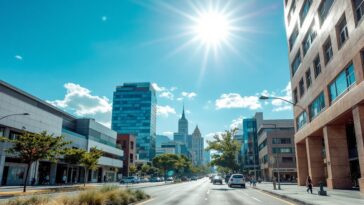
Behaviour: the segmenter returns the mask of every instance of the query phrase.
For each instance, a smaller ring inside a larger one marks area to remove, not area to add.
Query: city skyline
[[[200,126],[203,138],[210,139],[213,134],[241,124],[242,118],[249,118],[257,111],[263,111],[267,118],[292,118],[291,106],[278,101],[260,102],[258,98],[260,94],[272,94],[290,99],[290,93],[286,36],[284,31],[283,6],[281,2],[272,0],[268,2],[244,1],[231,1],[229,5],[220,2],[220,7],[234,8],[229,16],[237,28],[234,34],[242,37],[230,39],[237,53],[225,46],[221,46],[216,58],[211,54],[205,65],[202,61],[204,54],[199,43],[186,44],[192,36],[178,36],[185,28],[195,24],[185,14],[197,16],[194,7],[201,8],[210,2],[190,5],[178,0],[174,6],[164,3],[131,1],[117,2],[111,6],[97,3],[86,5],[84,9],[76,9],[78,3],[68,2],[69,7],[58,5],[60,9],[54,12],[53,5],[43,2],[35,4],[19,3],[22,7],[18,8],[16,3],[1,3],[0,25],[6,25],[8,29],[0,35],[0,41],[4,48],[0,50],[0,67],[2,71],[1,79],[37,96],[79,117],[91,117],[105,125],[110,126],[111,118],[112,94],[115,87],[125,82],[152,82],[156,88],[158,101],[157,134],[171,135],[178,128],[174,122],[180,117],[183,101],[186,106],[186,113],[190,120],[190,127]],[[13,9],[31,9],[17,12]],[[28,24],[38,25],[31,29]],[[132,13],[125,12],[128,10],[137,11]],[[201,76],[201,68],[206,69]],[[30,19],[27,15],[36,15]],[[283,52],[275,52],[276,48]],[[39,8],[44,12],[37,12]],[[274,68],[275,72],[270,72]]]

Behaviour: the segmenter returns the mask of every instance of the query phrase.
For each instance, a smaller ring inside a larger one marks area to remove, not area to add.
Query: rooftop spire
[[[182,119],[185,119],[185,115],[184,106],[184,102],[183,104],[183,108],[182,115]]]

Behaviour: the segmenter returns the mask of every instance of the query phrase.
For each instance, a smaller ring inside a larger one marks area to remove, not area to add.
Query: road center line
[[[295,204],[290,202],[275,196],[267,193],[260,190],[258,191],[257,189],[256,191],[266,195],[273,198],[283,202],[286,204],[291,205],[297,205]]]
[[[250,197],[253,199],[259,202],[260,202],[262,201],[254,197]]]

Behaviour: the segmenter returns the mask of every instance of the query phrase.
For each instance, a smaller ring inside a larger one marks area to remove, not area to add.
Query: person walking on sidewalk
[[[307,176],[306,183],[307,189],[307,193],[309,193],[309,190],[312,195],[312,181],[310,177],[311,176]]]

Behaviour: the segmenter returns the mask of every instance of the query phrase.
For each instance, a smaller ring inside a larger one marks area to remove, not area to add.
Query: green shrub
[[[107,192],[115,190],[121,188],[119,186],[115,185],[106,185],[104,186],[103,186],[100,188],[100,192],[104,193]]]
[[[105,193],[102,193],[98,191],[94,190],[90,190],[90,191],[81,192],[78,196],[78,201],[83,205],[83,204],[88,205],[105,205],[106,203],[106,197],[107,197]]]

